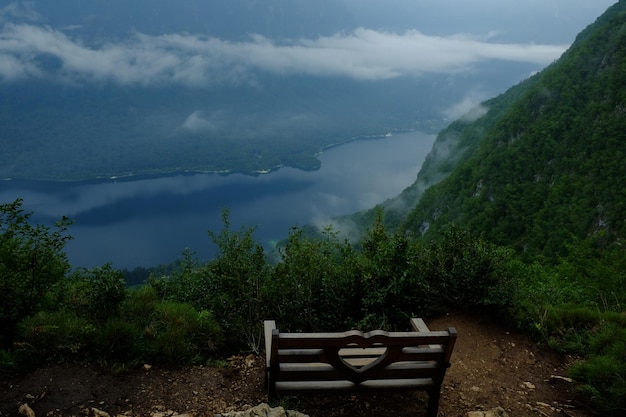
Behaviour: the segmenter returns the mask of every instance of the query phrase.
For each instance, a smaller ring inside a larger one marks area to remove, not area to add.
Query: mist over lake
[[[215,246],[207,234],[208,230],[218,231],[222,229],[222,209],[229,208],[231,215],[231,226],[235,231],[242,227],[256,226],[255,239],[269,249],[275,241],[286,237],[291,227],[311,224],[328,225],[330,218],[369,208],[397,194],[414,182],[423,161],[434,141],[434,135],[413,132],[396,134],[383,139],[360,140],[326,150],[320,157],[321,169],[314,171],[303,171],[291,168],[283,168],[269,174],[254,176],[239,174],[224,176],[212,174],[182,175],[151,179],[123,180],[95,183],[0,181],[0,202],[5,203],[23,197],[25,210],[34,212],[33,221],[49,225],[64,215],[75,221],[68,232],[75,238],[65,247],[73,267],[91,267],[110,262],[117,268],[130,268],[168,263],[180,258],[183,250],[190,247],[203,260],[215,255]]]

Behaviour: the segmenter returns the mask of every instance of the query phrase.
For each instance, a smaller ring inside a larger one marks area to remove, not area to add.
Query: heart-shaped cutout
[[[334,349],[326,352],[330,364],[344,375],[347,380],[358,384],[368,379],[374,374],[385,368],[389,363],[389,348],[383,347],[362,348],[357,347],[353,348]]]

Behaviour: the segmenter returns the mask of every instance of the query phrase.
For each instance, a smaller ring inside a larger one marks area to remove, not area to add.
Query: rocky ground
[[[240,409],[266,401],[263,383],[263,359],[251,355],[230,358],[226,366],[200,366],[173,370],[150,365],[129,373],[114,375],[91,366],[81,366],[69,364],[53,364],[22,377],[3,377],[0,383],[0,416],[92,416],[101,417],[122,415],[130,416],[166,417],[178,414],[186,414],[194,417],[214,415]],[[594,414],[573,400],[572,385],[565,377],[568,359],[542,349],[528,338],[485,316],[470,316],[452,313],[426,322],[434,330],[455,326],[459,335],[442,391],[439,417],[466,416],[471,412],[501,407],[511,416],[556,416],[589,417]],[[283,399],[279,405],[305,413],[313,417],[400,416],[420,416],[425,414],[426,398],[421,392],[404,394],[333,395],[292,397]]]

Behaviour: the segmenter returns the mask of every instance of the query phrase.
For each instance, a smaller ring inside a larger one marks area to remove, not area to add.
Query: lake
[[[109,262],[116,268],[150,267],[180,259],[183,250],[190,247],[200,259],[210,259],[215,253],[215,246],[207,234],[208,230],[219,232],[222,228],[222,209],[229,208],[232,230],[253,226],[257,228],[254,234],[256,241],[268,249],[277,241],[286,237],[291,227],[312,224],[327,225],[330,218],[370,208],[399,193],[415,181],[418,172],[436,136],[417,132],[399,133],[381,139],[359,140],[328,149],[320,155],[321,167],[318,171],[302,171],[291,168],[283,168],[271,173],[255,176],[236,174],[225,176],[213,174],[181,175],[150,179],[131,179],[102,182],[56,182],[0,181],[0,203],[12,202],[19,197],[24,198],[24,209],[34,212],[33,221],[49,225],[64,215],[75,221],[68,231],[74,238],[65,248],[73,267],[93,267]]]

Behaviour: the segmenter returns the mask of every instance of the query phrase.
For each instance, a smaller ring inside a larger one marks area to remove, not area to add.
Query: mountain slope
[[[425,190],[437,183],[452,173],[456,166],[471,157],[483,136],[506,112],[516,99],[526,92],[537,80],[539,76],[534,76],[509,89],[506,93],[485,102],[471,110],[466,116],[453,122],[446,128],[439,133],[433,147],[425,159],[416,181],[404,190],[401,194],[382,203],[378,207],[383,209],[385,213],[385,224],[389,227],[394,229],[401,226],[404,222],[408,212],[419,202]],[[338,222],[345,225],[347,222],[360,225],[371,225],[376,215],[376,209],[371,209],[339,218]]]
[[[432,237],[448,223],[457,223],[499,244],[512,246],[530,255],[542,254],[552,256],[559,254],[572,238],[583,238],[601,231],[612,241],[620,239],[624,234],[624,213],[626,209],[626,143],[623,136],[626,129],[626,1],[616,4],[578,36],[571,48],[556,62],[539,74],[496,99],[486,103],[491,109],[483,118],[463,126],[453,125],[438,137],[433,155],[443,146],[450,135],[471,139],[468,145],[471,155],[465,159],[458,144],[453,154],[440,163],[439,171],[445,171],[446,164],[455,165],[450,175],[424,193],[419,203],[408,215],[405,229]],[[427,182],[433,174],[432,165],[425,164],[416,183]],[[474,149],[471,142],[477,138],[471,133],[484,131]],[[509,102],[502,113],[493,113],[504,102]]]

